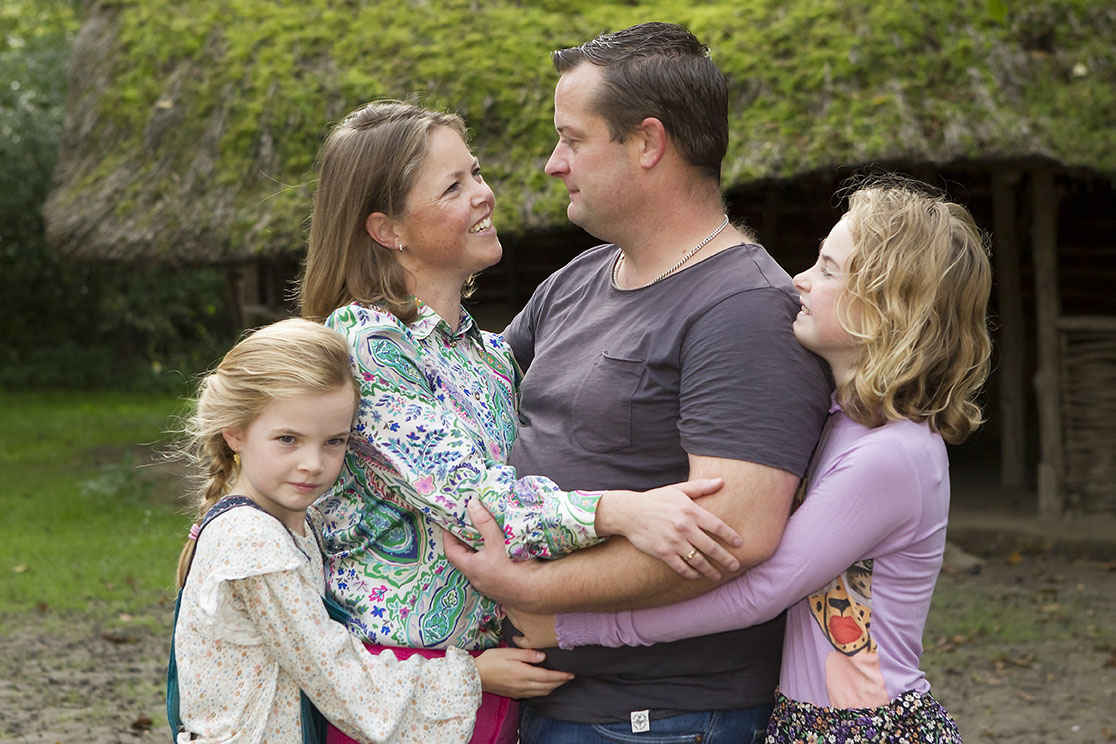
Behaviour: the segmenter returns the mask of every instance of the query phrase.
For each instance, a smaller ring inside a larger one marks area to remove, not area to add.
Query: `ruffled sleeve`
[[[480,681],[475,664],[467,653],[451,648],[444,659],[424,659],[416,655],[401,663],[391,652],[372,656],[344,627],[329,618],[318,595],[295,570],[258,575],[232,582],[231,591],[247,610],[265,646],[284,671],[290,674],[328,720],[352,737],[371,742],[460,742],[468,740],[480,702]]]
[[[190,572],[203,578],[197,590],[198,617],[201,621],[199,630],[209,637],[243,645],[259,645],[262,641],[257,628],[245,616],[232,589],[232,582],[248,578],[289,571],[311,571],[307,556],[301,552],[285,529],[274,517],[253,508],[238,508],[223,514],[206,527],[200,539],[207,544],[207,549],[198,557],[208,565],[199,565]]]
[[[330,619],[321,600],[324,584],[315,536],[294,538],[275,518],[252,508],[239,508],[221,515],[206,527],[198,543],[206,543],[190,576],[202,579],[198,587],[198,614],[209,637],[237,644],[262,647],[279,668],[305,692],[328,720],[354,738],[370,742],[462,742],[468,739],[480,701],[480,679],[470,655],[453,648],[445,658],[428,660],[417,656],[400,663],[392,654],[371,655],[342,625]]]

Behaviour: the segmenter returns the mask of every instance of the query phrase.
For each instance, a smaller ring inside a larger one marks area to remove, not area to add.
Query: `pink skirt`
[[[516,744],[518,737],[518,702],[513,699],[489,693],[482,693],[482,699],[472,737],[467,744]],[[392,651],[401,661],[417,654],[425,658],[438,658],[446,656],[444,650],[378,646],[366,643],[365,648],[372,654],[377,655],[386,650]],[[356,740],[352,739],[331,724],[327,726],[326,744],[361,744]],[[472,656],[480,655],[481,651],[469,651]]]

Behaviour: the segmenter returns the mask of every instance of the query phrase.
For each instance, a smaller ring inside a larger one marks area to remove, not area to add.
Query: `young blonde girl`
[[[789,607],[777,703],[767,731],[767,744],[798,742],[961,742],[955,723],[931,695],[920,663],[923,631],[944,550],[949,500],[947,443],[960,443],[983,422],[975,398],[988,373],[990,345],[985,316],[992,275],[982,235],[965,209],[917,183],[892,177],[865,184],[851,195],[849,209],[822,244],[816,265],[794,278],[803,306],[793,325],[797,339],[828,362],[836,384],[831,414],[805,480],[805,499],[789,520],[780,545],[772,558],[703,597],[668,607],[607,614],[574,613],[543,617],[507,610],[529,646],[641,645],[724,631],[766,621]],[[471,554],[454,544],[450,558],[471,576],[500,576],[505,585],[516,581],[495,550]],[[536,570],[530,579],[540,581],[546,574]]]
[[[171,722],[180,714],[179,742],[302,742],[310,724],[300,702],[303,695],[332,723],[361,742],[465,742],[469,737],[481,693],[477,667],[467,654],[452,648],[444,659],[400,661],[390,654],[372,657],[342,625],[331,620],[323,603],[324,575],[316,529],[306,508],[335,481],[342,464],[358,398],[345,340],[333,331],[303,319],[288,319],[256,331],[234,346],[214,371],[202,380],[195,409],[187,423],[183,453],[200,475],[197,519],[179,562],[180,609],[176,622],[172,666],[176,667],[179,698],[167,706]]]

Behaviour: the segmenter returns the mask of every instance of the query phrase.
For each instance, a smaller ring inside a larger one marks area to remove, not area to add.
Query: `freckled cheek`
[[[329,455],[326,460],[328,470],[338,474],[344,463],[344,450],[340,454],[334,453]]]

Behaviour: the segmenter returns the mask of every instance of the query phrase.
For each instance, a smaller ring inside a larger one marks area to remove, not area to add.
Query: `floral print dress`
[[[364,742],[463,743],[470,737],[481,695],[476,665],[463,651],[430,660],[414,657],[402,663],[391,654],[371,656],[343,626],[330,620],[321,599],[324,588],[322,560],[318,543],[309,525],[305,536],[291,534],[277,519],[257,509],[238,508],[216,517],[201,533],[183,595],[175,636],[182,722],[186,730],[177,737],[180,744],[216,742],[302,744],[300,695],[302,689],[330,722]]]

